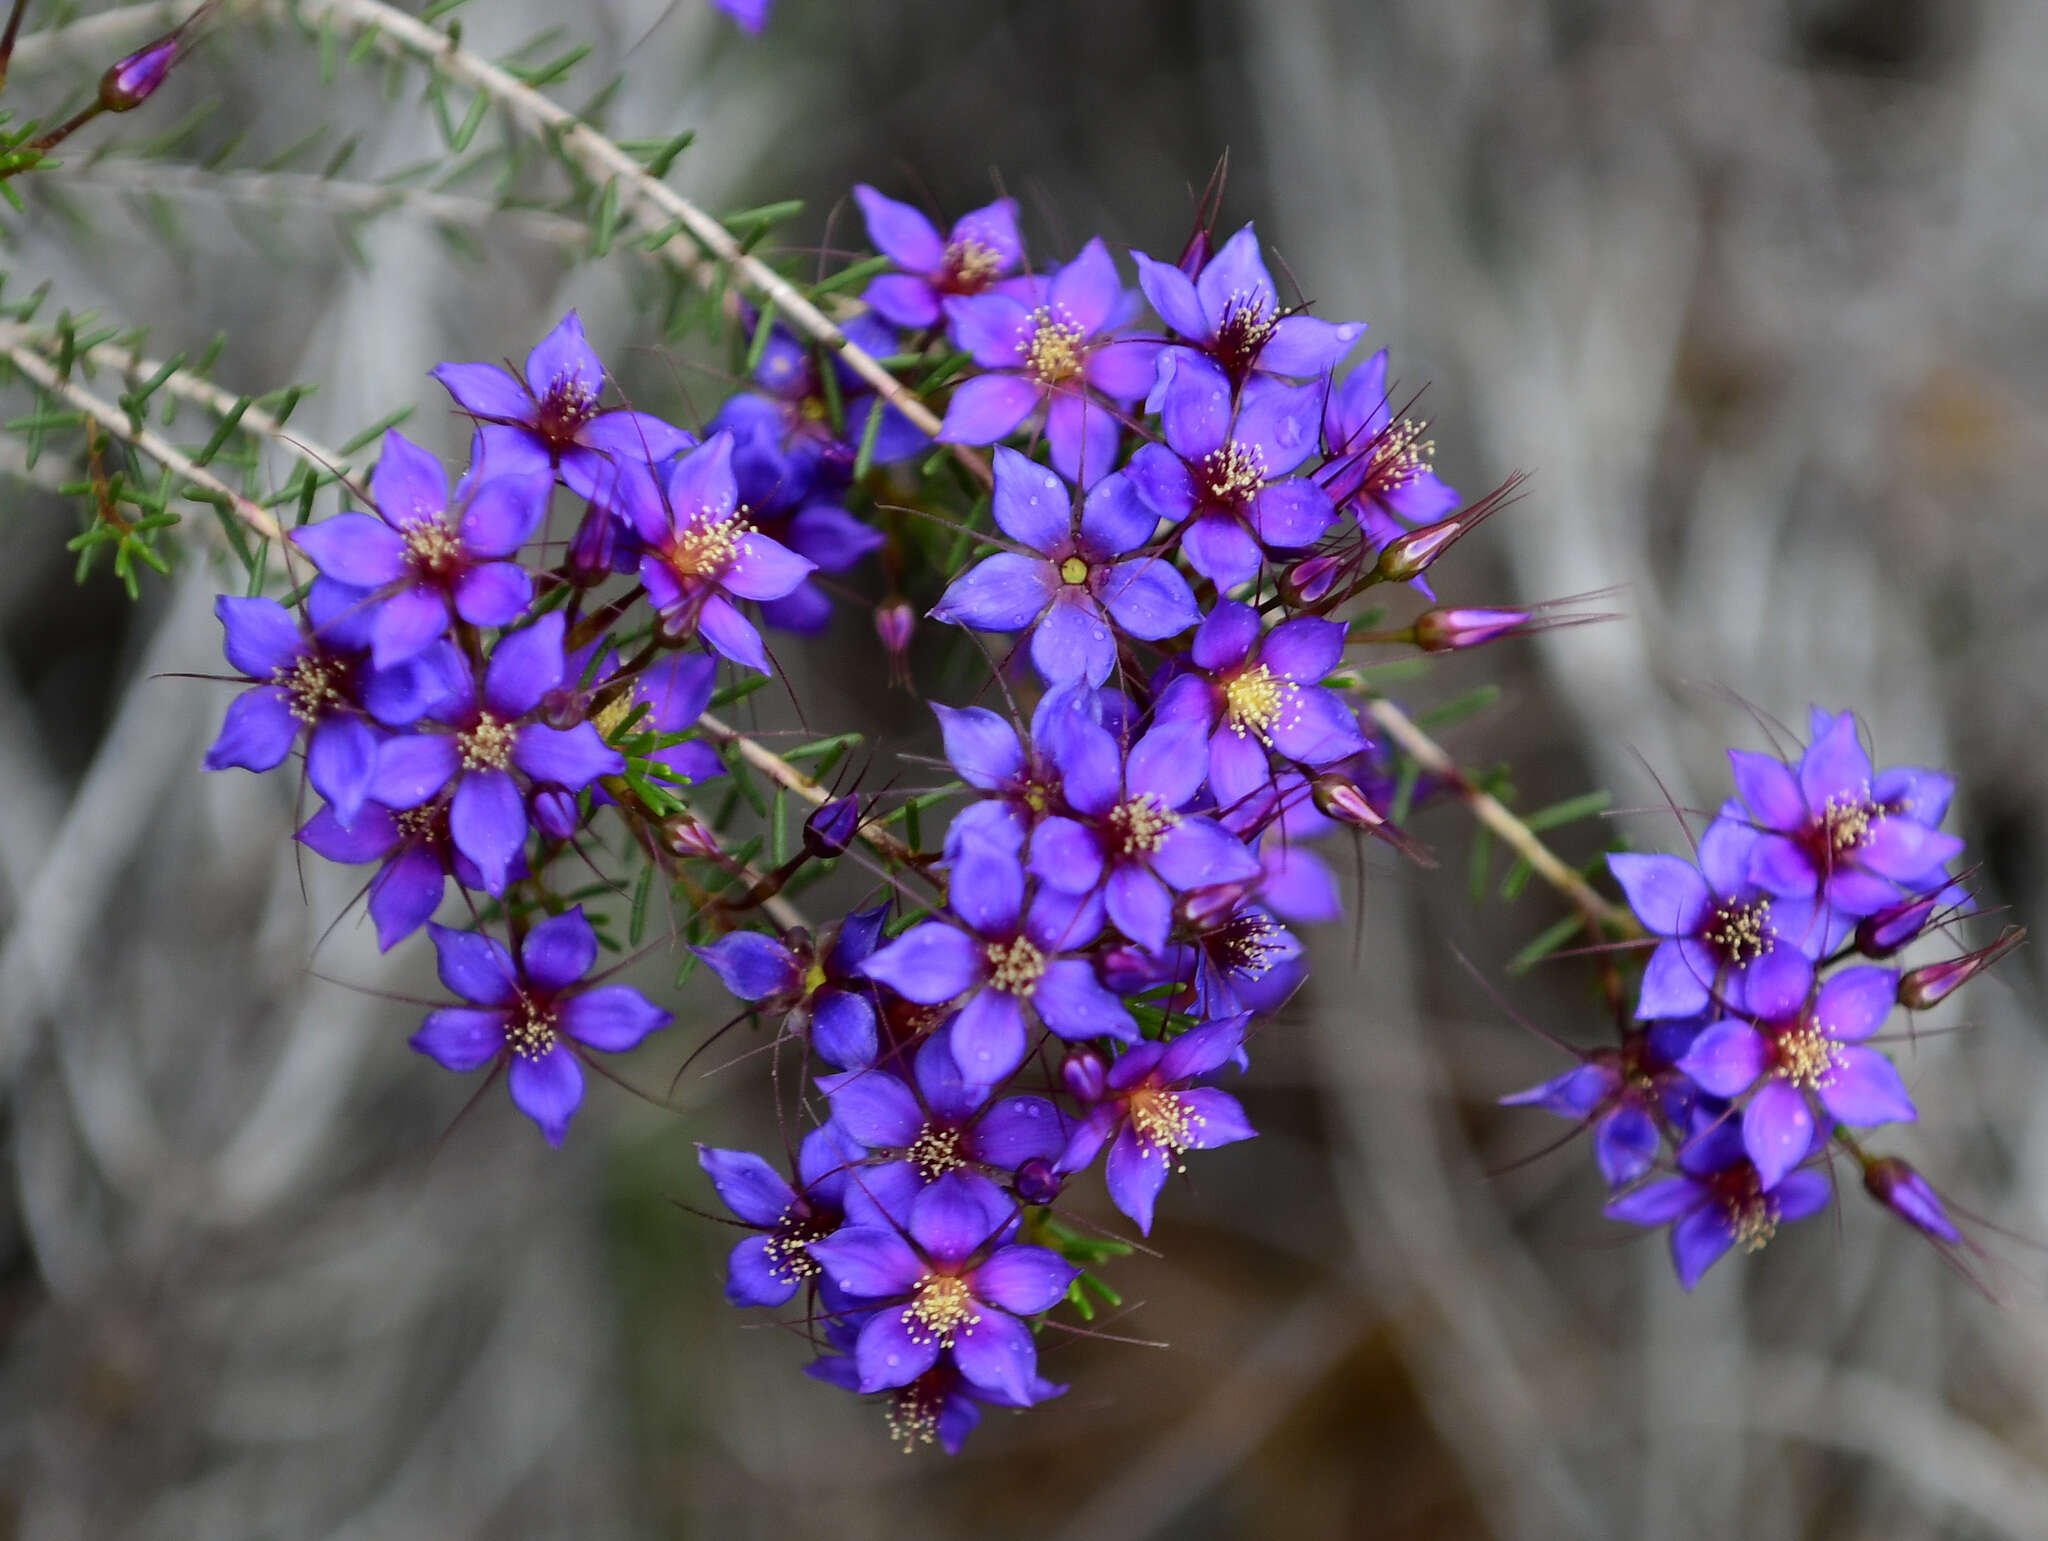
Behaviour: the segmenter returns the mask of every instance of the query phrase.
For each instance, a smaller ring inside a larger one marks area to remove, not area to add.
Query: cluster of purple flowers
[[[1781,1224],[1820,1212],[1834,1193],[1832,1161],[1839,1153],[1861,1167],[1866,1188],[1901,1218],[1948,1248],[1963,1240],[1931,1186],[1903,1162],[1867,1153],[1859,1131],[1918,1119],[1914,1102],[1880,1035],[1895,1009],[1929,1007],[2011,944],[1903,972],[1897,955],[1970,907],[1953,867],[1963,842],[1940,830],[1954,787],[1948,775],[1918,767],[1875,768],[1853,716],[1813,709],[1809,742],[1796,759],[1731,749],[1736,790],[1698,839],[1695,858],[1618,852],[1607,860],[1650,949],[1621,1045],[1587,1052],[1573,1070],[1503,1101],[1540,1107],[1590,1128],[1598,1166],[1612,1193],[1606,1215],[1642,1227],[1668,1226],[1675,1271],[1688,1291],[1730,1248],[1760,1249]]]

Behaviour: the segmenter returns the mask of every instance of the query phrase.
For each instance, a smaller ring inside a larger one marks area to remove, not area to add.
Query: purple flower
[[[1000,529],[1032,553],[998,552],[953,581],[930,616],[983,631],[1031,631],[1031,656],[1042,677],[1054,684],[1084,677],[1091,685],[1105,682],[1117,662],[1117,643],[1110,627],[1145,641],[1159,641],[1194,626],[1201,616],[1187,582],[1169,562],[1157,556],[1115,561],[1146,544],[1156,524],[1122,475],[1113,474],[1094,484],[1075,516],[1073,492],[1055,475],[1014,450],[996,448],[993,514]]]
[[[717,660],[705,652],[673,652],[648,665],[627,684],[615,668],[601,669],[588,690],[577,688],[589,652],[581,651],[569,658],[563,686],[547,695],[540,712],[548,721],[575,721],[588,715],[592,696],[624,683],[593,719],[601,736],[608,737],[631,720],[630,736],[648,732],[665,737],[691,731],[707,708],[716,684]],[[653,749],[644,756],[654,766],[653,779],[681,786],[698,785],[726,774],[725,765],[711,745],[696,739]],[[644,702],[647,710],[634,716]]]
[[[1336,504],[1352,506],[1369,543],[1377,550],[1409,528],[1439,520],[1458,506],[1457,492],[1437,478],[1429,463],[1435,444],[1424,437],[1427,428],[1409,417],[1394,420],[1386,392],[1387,353],[1382,349],[1329,392],[1322,417],[1326,465],[1316,474]]]
[[[1011,434],[1035,412],[1044,409],[1053,466],[1065,479],[1090,487],[1114,468],[1121,435],[1118,413],[1104,402],[1130,403],[1146,394],[1154,376],[1159,347],[1155,339],[1110,337],[1131,307],[1107,249],[1098,237],[1050,279],[1041,302],[1030,305],[1007,293],[994,292],[943,301],[955,340],[986,372],[964,381],[954,393],[937,438],[946,443],[991,444]]]
[[[798,1151],[796,1187],[757,1154],[698,1146],[698,1159],[722,1201],[739,1220],[759,1233],[740,1241],[728,1257],[726,1297],[735,1306],[780,1306],[821,1272],[809,1249],[842,1226],[848,1154],[834,1134],[822,1128],[807,1133]]]
[[[1023,257],[1015,200],[1003,198],[960,217],[945,238],[915,207],[888,198],[870,186],[859,183],[853,193],[862,210],[871,244],[902,271],[875,277],[862,297],[885,320],[909,330],[923,330],[940,325],[945,299],[975,297],[1020,267]]]
[[[759,34],[767,24],[774,0],[711,0],[711,4],[750,34]]]
[[[1027,1052],[1027,1007],[1049,1031],[1070,1042],[1107,1037],[1130,1041],[1138,1037],[1136,1025],[1120,1001],[1100,984],[1091,960],[1077,954],[1100,934],[1102,901],[1070,896],[1043,884],[1026,905],[1026,875],[1016,857],[986,839],[970,835],[954,862],[949,886],[950,918],[924,921],[868,958],[860,970],[918,1005],[954,1004],[959,1013],[952,1026],[953,1051],[963,1076],[978,1085],[991,1085],[1015,1071]]]
[[[616,494],[643,547],[639,575],[668,635],[679,636],[694,631],[726,658],[764,673],[773,672],[759,634],[735,606],[733,600],[776,600],[792,592],[817,565],[755,530],[738,511],[730,434],[722,432],[678,461],[663,489],[646,468],[623,468]]]
[[[1619,1189],[1647,1174],[1662,1143],[1646,1089],[1631,1083],[1620,1051],[1603,1050],[1590,1053],[1576,1068],[1537,1086],[1499,1099],[1506,1106],[1534,1106],[1592,1129],[1596,1162],[1610,1189]]]
[[[373,594],[363,602],[375,663],[385,668],[417,655],[448,631],[451,614],[476,627],[505,627],[523,617],[532,598],[532,579],[512,558],[545,517],[551,482],[544,474],[468,475],[456,492],[462,513],[451,526],[447,474],[438,460],[391,429],[370,481],[377,514],[343,513],[293,532],[292,539],[327,577]]]
[[[890,907],[887,903],[851,914],[841,924],[829,946],[815,952],[801,932],[803,951],[789,941],[750,932],[734,932],[705,947],[695,949],[737,998],[762,1004],[770,1012],[795,1014],[807,1024],[812,1048],[824,1062],[850,1071],[873,1064],[880,1050],[874,987],[861,973],[861,965],[873,954]]]
[[[1187,721],[1161,723],[1131,747],[1127,761],[1109,731],[1071,711],[1050,740],[1068,814],[1047,817],[1032,834],[1028,870],[1047,886],[1076,895],[1102,891],[1109,919],[1135,944],[1155,952],[1165,945],[1172,922],[1172,893],[1253,878],[1260,870],[1257,857],[1210,816],[1184,811],[1202,787],[1207,766],[1203,724]]]
[[[403,728],[440,700],[439,677],[412,664],[378,670],[338,637],[357,596],[327,579],[319,579],[308,594],[305,624],[272,599],[221,596],[214,607],[223,628],[225,656],[252,686],[231,702],[222,729],[204,759],[205,769],[242,768],[260,772],[277,767],[305,733],[307,780],[331,805],[336,823],[345,829],[356,821],[369,791],[380,735],[373,722]]]
[[[507,1066],[510,1095],[516,1106],[536,1123],[551,1145],[559,1146],[584,1094],[579,1051],[626,1052],[671,1019],[630,985],[581,985],[595,961],[598,943],[579,906],[534,926],[521,942],[517,964],[503,944],[481,934],[431,926],[442,983],[471,1006],[441,1008],[429,1013],[410,1045],[450,1070],[466,1073],[492,1063]]]
[[[1315,378],[1328,373],[1366,330],[1365,323],[1332,324],[1303,314],[1282,314],[1275,285],[1262,260],[1252,225],[1245,225],[1191,277],[1179,267],[1134,252],[1142,290],[1164,322],[1197,353],[1213,360],[1236,386],[1255,375]]]
[[[886,1391],[889,1437],[908,1454],[920,1446],[936,1442],[950,1455],[957,1455],[968,1435],[979,1425],[982,1404],[1024,1408],[1060,1395],[1068,1389],[1033,1374],[1022,1396],[981,1387],[966,1379],[950,1360],[942,1361],[909,1383]],[[825,1335],[837,1350],[805,1365],[806,1374],[848,1391],[860,1392],[862,1377],[854,1351],[858,1335],[850,1323],[828,1322]]]
[[[1241,1141],[1255,1136],[1237,1100],[1223,1091],[1191,1085],[1196,1078],[1211,1074],[1241,1054],[1247,1016],[1240,1015],[1201,1024],[1168,1044],[1145,1042],[1123,1052],[1109,1070],[1107,1095],[1090,1110],[1057,1162],[1061,1171],[1085,1170],[1105,1145],[1110,1146],[1105,1171],[1109,1193],[1117,1208],[1149,1235],[1156,1200],[1170,1172],[1179,1169],[1183,1153]]]
[[[1228,918],[1199,931],[1194,942],[1195,966],[1193,978],[1196,1009],[1207,1017],[1276,1009],[1299,985],[1306,972],[1301,963],[1302,943],[1259,905],[1247,902]]]
[[[1019,1318],[1051,1310],[1080,1271],[1043,1247],[1003,1243],[1015,1224],[1014,1209],[993,1186],[956,1172],[931,1185],[911,1206],[906,1236],[882,1226],[848,1226],[810,1249],[833,1283],[851,1297],[880,1305],[860,1330],[854,1349],[859,1391],[868,1392],[911,1384],[947,1355],[967,1381],[1021,1406],[1030,1399],[1036,1377],[1036,1351],[1030,1332]]]
[[[1053,1159],[1065,1145],[1068,1131],[1057,1107],[1044,1097],[1020,1094],[991,1102],[989,1086],[968,1083],[959,1072],[949,1030],[941,1029],[918,1046],[910,1083],[879,1067],[820,1077],[818,1084],[831,1103],[832,1123],[847,1143],[869,1153],[869,1163],[852,1173],[847,1201],[850,1221],[861,1224],[902,1223],[919,1193],[951,1172],[968,1171],[984,1179],[1014,1174],[1027,1161]]]
[[[1223,370],[1206,357],[1175,350],[1162,356],[1151,404],[1159,409],[1166,442],[1145,445],[1133,455],[1127,473],[1147,508],[1180,526],[1180,548],[1192,567],[1225,590],[1253,580],[1267,551],[1300,550],[1320,539],[1336,517],[1331,498],[1315,481],[1291,474],[1314,449],[1322,385],[1290,386],[1255,381],[1239,400]]]
[[[481,457],[494,476],[513,472],[556,471],[571,490],[586,498],[598,496],[616,464],[660,462],[695,444],[691,435],[643,412],[598,408],[606,372],[588,344],[578,314],[573,310],[527,357],[523,380],[501,367],[485,363],[444,363],[431,372],[480,425]]]
[[[1342,623],[1298,616],[1262,633],[1259,612],[1237,601],[1224,601],[1198,627],[1186,661],[1194,667],[1171,682],[1162,693],[1158,709],[1160,720],[1198,722],[1209,738],[1208,777],[1216,800],[1227,810],[1264,790],[1272,778],[1269,749],[1297,764],[1317,768],[1364,753],[1370,748],[1353,714],[1335,694],[1319,684],[1340,662],[1346,635]]]
[[[1641,1019],[1691,1017],[1704,1013],[1717,998],[1729,1013],[1776,1017],[1794,1014],[1813,986],[1814,960],[1832,947],[1830,929],[1813,901],[1772,896],[1749,879],[1750,859],[1758,838],[1731,802],[1705,832],[1699,843],[1699,868],[1673,856],[1616,852],[1607,860],[1634,913],[1652,935],[1663,939],[1646,967],[1636,1014]]]
[[[1816,1170],[1793,1172],[1767,1192],[1732,1126],[1722,1123],[1694,1137],[1680,1152],[1681,1175],[1658,1179],[1611,1200],[1603,1210],[1608,1218],[1644,1227],[1671,1226],[1670,1249],[1681,1286],[1690,1292],[1712,1264],[1738,1243],[1749,1253],[1762,1249],[1781,1224],[1808,1217],[1826,1207],[1832,1190],[1826,1173]]]
[[[1744,1145],[1765,1190],[1771,1190],[1807,1154],[1816,1132],[1815,1102],[1827,1117],[1856,1127],[1917,1119],[1917,1112],[1893,1063],[1882,1052],[1864,1045],[1894,1008],[1899,977],[1895,970],[1858,965],[1841,971],[1822,983],[1809,1005],[1803,1000],[1790,1016],[1754,1022],[1732,1019],[1717,1021],[1702,1032],[1678,1067],[1710,1095],[1731,1099],[1747,1097],[1741,1120]]]
[[[393,738],[380,747],[369,795],[387,807],[405,811],[433,801],[453,782],[448,826],[455,847],[475,864],[489,893],[502,894],[510,865],[522,848],[529,828],[528,795],[551,787],[578,793],[601,775],[622,773],[626,763],[587,720],[564,730],[535,719],[537,707],[565,678],[562,613],[552,610],[529,627],[500,638],[489,656],[480,697],[468,664],[450,648],[443,654],[450,699],[432,714],[448,731],[421,731]]]
[[[1962,851],[1963,841],[1938,829],[1954,791],[1951,777],[1911,766],[1876,772],[1859,739],[1853,715],[1832,716],[1816,707],[1812,712],[1813,740],[1794,771],[1772,756],[1730,750],[1737,788],[1763,832],[1751,859],[1750,876],[1773,895],[1806,900],[1820,894],[1840,914],[1867,917],[1917,892],[1941,886],[1947,864]]]
[[[485,886],[482,874],[454,845],[449,830],[449,806],[444,800],[398,813],[368,802],[354,824],[344,829],[332,809],[322,809],[297,833],[299,841],[328,860],[347,865],[380,862],[367,887],[367,907],[383,952],[414,933],[434,915],[444,895],[446,879],[452,875],[461,886],[477,891]],[[525,873],[523,860],[516,859],[508,875],[514,881]]]
[[[972,833],[1020,856],[1032,826],[1059,798],[1061,773],[1043,746],[1048,729],[1084,695],[1100,698],[1079,681],[1047,692],[1033,712],[1030,743],[1024,740],[1008,719],[984,707],[955,708],[935,703],[947,759],[966,783],[985,794],[958,813],[946,831],[944,853],[949,861],[957,859],[962,842]]]

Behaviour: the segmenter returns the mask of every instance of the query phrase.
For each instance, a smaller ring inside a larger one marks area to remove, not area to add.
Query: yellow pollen
[[[475,726],[458,739],[462,768],[466,770],[505,769],[509,764],[515,735],[510,725],[486,713],[480,716]]]
[[[1779,1068],[1785,1079],[1797,1086],[1818,1090],[1831,1084],[1842,1062],[1840,1046],[1816,1025],[1807,1023],[1778,1037],[1775,1046]]]
[[[577,374],[559,374],[552,379],[541,404],[545,429],[553,429],[560,433],[570,431],[595,415],[599,393]]]
[[[927,1180],[934,1180],[965,1165],[966,1160],[961,1150],[961,1139],[958,1130],[927,1124],[908,1148],[907,1158]]]
[[[1759,1191],[1727,1200],[1728,1219],[1735,1232],[1735,1242],[1746,1253],[1757,1253],[1774,1237],[1778,1222],[1777,1204],[1770,1196]]]
[[[324,709],[342,702],[330,668],[317,657],[301,656],[292,665],[275,670],[273,679],[289,693],[291,714],[300,721],[309,724],[315,723]]]
[[[1233,506],[1246,502],[1267,480],[1267,466],[1260,448],[1232,441],[1206,455],[1201,464],[1201,476],[1210,501]]]
[[[1047,970],[1047,961],[1044,954],[1026,937],[1020,935],[1007,943],[988,943],[985,948],[985,955],[990,967],[989,985],[1010,994],[1029,997]]]
[[[937,1441],[941,1398],[924,1390],[921,1382],[914,1382],[893,1392],[885,1414],[889,1436],[908,1456],[920,1445],[931,1445]]]
[[[822,1271],[809,1252],[810,1243],[824,1238],[828,1231],[820,1222],[802,1213],[792,1206],[779,1218],[775,1229],[766,1234],[764,1252],[770,1274],[786,1283],[795,1284],[816,1276]]]
[[[1404,485],[1430,466],[1435,448],[1434,441],[1422,437],[1425,429],[1413,419],[1404,417],[1383,430],[1372,446],[1367,472],[1368,482],[1383,490],[1392,490]]]
[[[1117,837],[1121,851],[1128,856],[1154,853],[1163,845],[1166,834],[1180,822],[1179,816],[1161,805],[1153,794],[1147,793],[1114,807],[1107,816],[1107,822]]]
[[[1024,370],[1037,382],[1044,385],[1058,384],[1080,373],[1082,365],[1082,347],[1087,333],[1081,326],[1065,318],[1062,311],[1057,318],[1050,308],[1041,306],[1031,312],[1025,324]]]
[[[738,515],[723,518],[704,508],[690,523],[676,531],[666,556],[668,566],[681,577],[715,576],[722,573],[746,548],[744,538],[755,532],[753,526]]]
[[[507,1046],[516,1057],[530,1061],[540,1059],[553,1050],[557,1040],[554,1016],[523,997],[514,1008],[506,1025],[505,1039]]]
[[[1271,730],[1277,726],[1291,726],[1298,714],[1298,685],[1275,674],[1263,663],[1238,674],[1225,684],[1225,716],[1229,726],[1239,737],[1252,736],[1271,747]]]
[[[1141,1087],[1130,1094],[1128,1106],[1132,1128],[1141,1140],[1173,1158],[1177,1170],[1185,1170],[1178,1159],[1187,1149],[1195,1148],[1197,1132],[1206,1122],[1185,1100],[1173,1092],[1162,1088]]]
[[[903,1321],[913,1342],[925,1344],[935,1341],[945,1348],[951,1348],[960,1329],[970,1328],[981,1321],[978,1304],[964,1279],[952,1275],[926,1274],[918,1281],[910,1304],[903,1311]]]
[[[1059,569],[1062,580],[1065,584],[1075,586],[1085,584],[1088,579],[1090,571],[1088,563],[1078,556],[1071,556],[1063,560]]]
[[[408,523],[403,530],[403,538],[409,562],[416,570],[433,573],[443,573],[455,565],[460,555],[460,546],[456,535],[439,518],[427,518]]]
[[[1232,923],[1217,944],[1217,950],[1227,967],[1249,979],[1260,978],[1272,968],[1275,956],[1282,949],[1280,928],[1262,916],[1250,915]]]
[[[1770,900],[1760,899],[1752,903],[1721,906],[1715,911],[1713,927],[1704,933],[1704,939],[1719,951],[1728,962],[1739,964],[1760,958],[1772,951],[1777,937],[1777,930],[1770,922]]]
[[[1873,824],[1883,816],[1883,810],[1870,798],[1867,785],[1859,795],[1834,794],[1830,796],[1820,816],[1820,823],[1833,850],[1839,852],[1854,850],[1868,841]]]
[[[961,293],[975,293],[1001,272],[1005,262],[1002,255],[993,248],[971,239],[950,242],[943,255],[943,269],[949,289]]]
[[[597,712],[592,720],[602,738],[609,741],[614,733],[624,721],[636,704],[635,692],[629,691],[617,697]]]
[[[1267,297],[1257,291],[1236,290],[1225,301],[1223,320],[1218,330],[1218,350],[1235,359],[1248,362],[1271,336],[1278,320],[1269,313]]]

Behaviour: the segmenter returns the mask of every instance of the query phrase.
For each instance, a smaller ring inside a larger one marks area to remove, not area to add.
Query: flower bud
[[[1310,781],[1310,792],[1313,805],[1327,817],[1370,834],[1388,844],[1422,868],[1434,868],[1439,864],[1429,848],[1386,819],[1371,803],[1356,784],[1337,772],[1326,772]]]
[[[851,845],[861,820],[858,799],[855,795],[825,802],[815,810],[804,826],[803,845],[806,852],[816,860],[842,855]]]
[[[568,840],[574,836],[581,822],[576,795],[560,788],[549,788],[536,791],[532,804],[535,823],[547,837],[556,840]]]
[[[1181,922],[1198,932],[1207,932],[1225,923],[1258,890],[1262,878],[1250,878],[1192,889],[1183,895],[1177,907],[1177,916]]]
[[[1091,1105],[1100,1101],[1107,1089],[1107,1067],[1101,1057],[1092,1050],[1083,1048],[1070,1051],[1062,1062],[1060,1072],[1062,1081],[1069,1093],[1079,1102]]]
[[[1413,530],[1388,543],[1379,554],[1377,569],[1381,577],[1394,582],[1407,582],[1419,576],[1476,522],[1454,516],[1440,522]]]
[[[1938,1004],[1971,978],[1997,961],[2021,942],[2026,934],[2023,927],[2009,928],[1992,944],[1960,957],[1914,969],[1902,976],[1898,989],[1899,1003],[1911,1010],[1927,1010]]]
[[[910,604],[900,597],[883,603],[876,609],[874,620],[876,631],[889,658],[892,683],[908,684],[907,654],[916,626],[916,615]]]
[[[1925,898],[1907,901],[1881,910],[1861,920],[1856,931],[1856,950],[1871,958],[1886,958],[1898,952],[1920,936],[1939,901],[1937,894]]]
[[[1292,608],[1298,609],[1318,603],[1330,593],[1342,571],[1343,561],[1334,555],[1317,555],[1296,563],[1284,571],[1279,581],[1282,598]]]
[[[706,857],[718,853],[719,847],[714,831],[688,813],[678,812],[662,820],[659,826],[660,839],[665,849],[680,857]]]
[[[605,581],[611,576],[617,541],[617,520],[607,507],[592,502],[571,538],[568,551],[567,570],[572,581],[580,587],[592,587]]]
[[[117,62],[106,71],[99,83],[98,100],[107,111],[124,112],[138,107],[160,86],[178,57],[182,46],[177,33],[156,41]]]
[[[1014,1187],[1018,1198],[1028,1205],[1043,1205],[1052,1203],[1057,1197],[1062,1185],[1062,1179],[1049,1161],[1041,1157],[1034,1157],[1021,1164],[1016,1170]]]
[[[1471,648],[1527,629],[1534,618],[1531,612],[1522,610],[1474,608],[1440,608],[1427,611],[1414,622],[1415,643],[1426,651],[1434,652]]]
[[[1938,1241],[1949,1244],[1960,1244],[1963,1238],[1948,1217],[1944,1206],[1932,1186],[1905,1161],[1887,1156],[1867,1163],[1864,1174],[1864,1186],[1869,1194],[1899,1218]]]

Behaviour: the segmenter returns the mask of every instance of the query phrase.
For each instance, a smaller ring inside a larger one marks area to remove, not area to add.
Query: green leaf
[[[1592,791],[1551,805],[1525,816],[1522,821],[1532,832],[1541,832],[1603,813],[1612,805],[1612,794],[1606,791]]]
[[[1507,967],[1509,974],[1520,974],[1526,972],[1536,964],[1569,941],[1578,933],[1584,923],[1580,916],[1573,914],[1562,918],[1542,932],[1513,957]]]
[[[1430,729],[1444,727],[1469,718],[1493,706],[1500,698],[1502,692],[1498,685],[1486,684],[1422,713],[1417,713],[1415,720],[1419,726]]]
[[[642,871],[633,895],[628,931],[629,945],[637,949],[641,945],[645,935],[648,910],[655,872],[654,866],[650,863]]]

